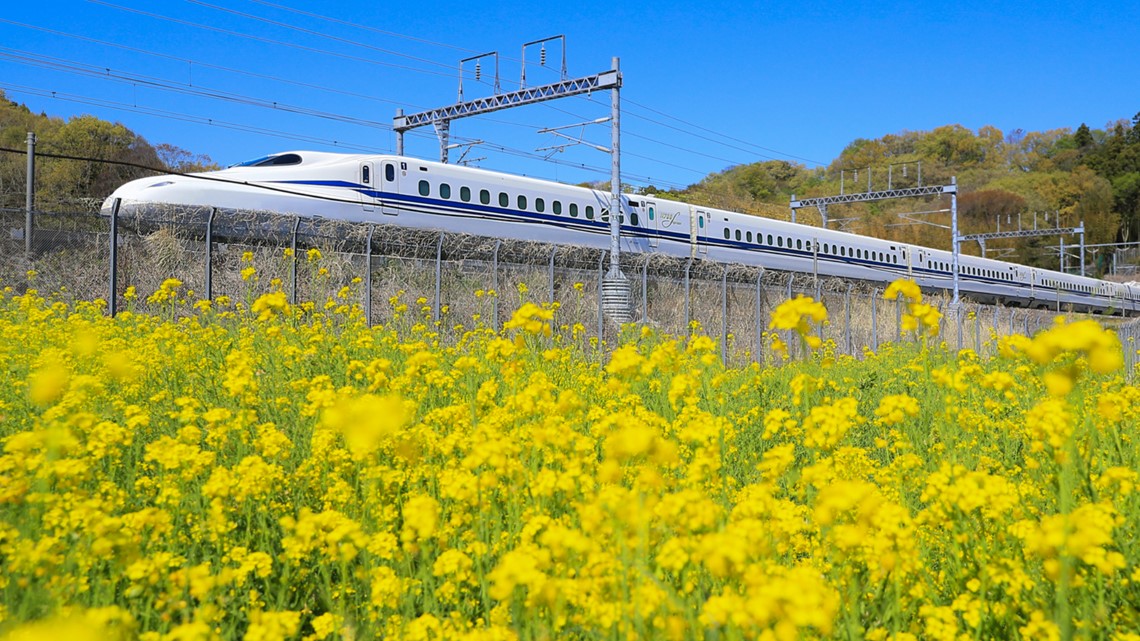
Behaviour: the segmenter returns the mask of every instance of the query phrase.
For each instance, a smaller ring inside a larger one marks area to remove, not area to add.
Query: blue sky
[[[344,2],[285,0],[59,1],[8,3],[0,17],[0,86],[12,99],[57,117],[88,113],[123,123],[155,144],[168,142],[228,164],[279,150],[302,149],[389,152],[396,147],[390,125],[397,106],[410,113],[455,102],[459,59],[496,49],[500,54],[502,89],[517,89],[521,43],[565,33],[570,77],[605,71],[617,55],[624,76],[622,121],[623,181],[631,185],[684,186],[731,165],[778,158],[813,166],[830,162],[851,140],[951,124],[1032,131],[1089,124],[1093,129],[1140,111],[1140,3],[1104,2],[772,2],[768,3],[606,2]],[[583,145],[558,152],[535,152],[560,140],[536,131],[609,116],[610,95],[599,93],[452,122],[453,141],[485,140],[466,154],[482,167],[572,182],[609,179],[609,156]],[[548,49],[548,68],[538,69],[538,49],[528,49],[528,85],[556,81],[557,45]],[[408,155],[437,159],[439,145],[429,128],[407,136]],[[481,83],[467,77],[465,99],[489,95],[492,62],[484,61]],[[584,128],[585,140],[608,147],[608,124]],[[280,7],[298,8],[342,23],[299,14]],[[251,38],[288,42],[303,49]]]

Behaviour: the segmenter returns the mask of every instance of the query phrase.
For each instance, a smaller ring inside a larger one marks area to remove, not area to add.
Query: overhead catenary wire
[[[100,0],[86,0],[89,2],[115,9],[174,23],[241,38],[320,54],[332,56],[378,66],[382,66],[428,74],[450,77],[454,76],[454,72],[448,72],[423,69],[361,57],[264,37],[252,35],[203,24],[123,6]]]
[[[146,107],[57,91],[8,83],[0,81],[0,89],[8,90],[76,103],[102,107],[198,124],[248,132],[275,137],[360,151],[379,152],[387,152],[391,149],[372,147],[342,141],[325,139],[307,135],[225,121],[218,119]]]
[[[365,119],[304,107],[283,102],[257,98],[202,86],[196,86],[164,79],[125,72],[107,67],[97,67],[74,61],[0,47],[0,58],[6,58],[37,66],[121,82],[185,94],[232,102],[249,106],[268,108],[369,127],[391,130],[392,126],[388,123]],[[5,53],[15,51],[19,53]]]
[[[349,39],[332,36],[301,27],[251,14],[221,7],[198,0],[187,0],[189,3],[224,11],[252,19],[314,35],[319,37],[328,38],[341,43],[391,53],[389,50],[379,48],[369,44]],[[233,32],[178,19],[124,7],[100,0],[87,0],[93,3],[142,14],[148,16],[196,27],[203,28],[243,37],[261,38],[254,36],[247,36],[238,32]],[[691,135],[706,141],[751,153],[755,152],[721,142],[717,140],[703,136],[636,114],[631,115],[685,134]],[[741,162],[729,160],[710,155],[705,153],[675,145],[646,136],[641,137],[646,140],[698,155],[736,164],[745,164]],[[682,167],[675,164],[663,163],[667,166],[685,169],[694,173],[703,174],[708,172]],[[324,53],[330,55],[346,55],[335,52],[307,47],[303,49]],[[267,41],[287,46],[293,46],[289,43],[267,39]],[[643,156],[644,159],[654,162],[662,162],[651,156]],[[778,153],[782,153],[756,145],[752,146]],[[570,113],[549,105],[545,106],[566,113]],[[413,71],[425,71],[412,68],[404,68]],[[353,24],[346,21],[337,21],[343,24]],[[776,160],[776,157],[764,156],[769,159]],[[430,62],[447,67],[443,63]],[[426,60],[427,59],[412,57],[418,60]],[[581,117],[575,114],[570,114],[576,117]],[[357,59],[354,55],[349,58]],[[579,97],[586,100],[590,98]],[[360,25],[353,25],[362,28]],[[673,119],[683,122],[679,119]]]
[[[255,40],[272,44],[289,47],[290,46],[306,51],[346,57],[346,55],[335,52],[331,52],[310,47],[296,46],[294,43],[284,42],[256,36],[251,36],[228,30],[220,29],[185,20],[181,20],[147,12],[143,12],[133,9],[123,7],[99,0],[92,0],[93,3],[101,5],[133,12],[170,21],[194,28],[206,29],[237,37],[249,37]],[[632,131],[627,131],[627,135],[631,137],[685,152],[690,155],[710,158],[733,164],[742,164],[740,161],[724,158],[692,149],[687,148]],[[631,151],[627,148],[626,153],[632,157],[640,158],[646,161],[677,169],[690,172],[697,175],[706,175],[707,171],[686,167],[679,164],[661,160],[660,156],[640,154]],[[199,65],[237,73],[244,73],[266,78],[274,81],[287,82],[297,84],[296,82],[284,78],[268,76],[265,74],[256,74],[238,69],[205,63],[198,62]],[[586,163],[577,163],[561,161],[557,159],[549,159],[547,162],[593,171],[604,172],[604,168],[595,167]],[[657,179],[647,176],[638,176],[627,172],[627,177],[631,180],[638,180],[648,182],[665,183],[661,179]],[[513,155],[521,156],[531,158],[547,160],[542,156],[515,149]],[[405,66],[395,65],[396,68],[402,69],[416,73],[434,73],[430,70],[421,69]],[[498,122],[512,126],[527,127],[528,125],[511,121],[488,119],[484,119],[493,122]],[[108,44],[142,52],[146,51],[123,46],[116,43],[108,43],[80,36],[81,39],[85,39],[101,44]],[[165,54],[158,54],[172,59],[186,61],[189,65],[195,62],[174,56],[169,56]],[[348,58],[360,60],[376,64],[381,64],[373,60],[360,58],[356,56],[347,56]],[[368,46],[364,43],[359,43],[343,38],[339,41],[349,44]],[[256,2],[265,6],[274,6],[288,10],[289,8],[267,2]],[[692,133],[683,129],[666,125],[666,126],[681,133]],[[231,94],[231,99],[236,96],[237,103],[245,101],[241,98],[242,94]],[[212,6],[199,1],[191,0],[192,3],[204,6]],[[430,42],[430,44],[455,47],[446,43]],[[706,140],[715,144],[724,144],[723,142],[705,138]],[[330,18],[331,21],[338,22],[344,24],[353,24],[346,21],[340,21]],[[0,19],[0,21],[17,24],[12,21]],[[628,114],[634,117],[640,117],[630,111]],[[340,116],[333,114],[333,119],[340,119]],[[397,104],[403,104],[398,101],[387,101]],[[650,122],[657,122],[651,119],[642,118]],[[71,35],[60,32],[55,32],[60,35]],[[501,150],[505,150],[509,148],[502,145]],[[297,13],[306,13],[299,10],[293,11]],[[361,28],[368,28],[361,25],[354,25]],[[376,99],[369,96],[361,96],[370,99]],[[352,117],[347,117],[348,121],[351,121]],[[251,16],[255,19],[260,19],[256,16]],[[402,34],[392,34],[398,37]],[[452,75],[449,72],[443,75]],[[634,104],[639,104],[632,101],[628,101]],[[684,122],[679,119],[675,119],[680,122]],[[304,113],[302,110],[297,113]],[[278,108],[282,108],[279,103]],[[376,126],[375,121],[372,126]]]
[[[189,3],[212,8],[248,18],[288,28],[351,45],[393,53],[388,50],[377,48],[372,45],[349,39],[337,37],[256,15],[222,7],[199,0],[185,0]],[[825,163],[759,145],[697,125],[628,99],[627,96],[626,102],[699,130],[737,142],[785,158],[792,158],[819,165],[827,165]],[[299,10],[262,0],[250,0],[256,3],[347,26],[375,31],[394,37],[407,37],[402,34],[373,28],[348,21],[333,18],[310,12]],[[630,115],[712,143],[726,146],[742,151],[755,152],[687,131],[632,112]],[[720,160],[724,159],[673,145],[668,146]],[[436,46],[446,46],[465,51],[474,51],[433,41],[425,41]],[[667,144],[649,137],[644,139],[663,144]],[[781,158],[769,156],[763,156],[775,161]],[[505,60],[516,60],[507,56],[501,57]],[[518,84],[508,79],[507,83]],[[590,100],[585,96],[580,99]]]
[[[205,2],[201,0],[185,0],[189,3],[227,13],[292,30],[309,35],[359,47],[386,54],[441,67],[451,70],[454,66],[448,64],[379,47],[366,43],[355,41],[310,29],[243,12],[233,9]]]
[[[0,88],[64,101],[103,107],[186,122],[264,135],[272,137],[324,145],[352,151],[371,153],[391,153],[393,149],[363,145],[356,143],[322,138],[200,116],[146,107],[52,90],[0,82]],[[487,148],[509,155],[531,159],[542,159],[541,155],[503,145],[485,144]],[[605,175],[607,168],[551,158],[550,163]],[[629,178],[644,184],[655,182],[652,177],[630,174]],[[684,185],[657,180],[657,184],[672,185],[680,188]],[[431,134],[411,132],[419,137],[426,139],[432,138]],[[467,140],[456,136],[457,140]]]
[[[225,100],[242,104],[264,107],[391,130],[390,125],[327,112],[289,105],[281,102],[211,89],[184,83],[131,73],[33,53],[0,47],[24,55],[28,64],[47,65],[60,70],[133,83],[143,83],[157,88]],[[73,37],[101,44],[120,47],[136,52],[191,63],[196,61],[137,48],[37,27],[0,18],[0,22],[8,23],[48,32],[65,37]],[[627,150],[627,155],[640,158],[654,163],[679,169],[698,175],[703,175],[708,172],[665,161],[652,156],[638,154]],[[686,149],[631,132],[626,132],[631,136],[698,155],[732,163],[736,162],[693,150]],[[487,118],[487,121],[534,129],[529,125],[507,120]],[[201,66],[209,66],[238,73],[250,73],[235,69],[196,62]],[[261,74],[248,74],[288,83],[288,80]],[[551,106],[555,110],[578,118],[582,116]],[[569,166],[585,168],[590,166],[583,164],[569,163]],[[550,160],[544,156],[534,155],[529,157],[545,160]],[[385,100],[395,104],[404,104],[397,101]],[[632,179],[638,176],[629,175]],[[605,171],[599,167],[597,171]],[[648,181],[649,177],[641,177]]]

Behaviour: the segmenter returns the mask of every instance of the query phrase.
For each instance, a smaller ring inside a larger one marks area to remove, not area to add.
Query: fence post
[[[602,286],[604,277],[604,261],[606,254],[605,250],[599,253],[597,280],[597,334],[599,359],[601,358],[602,350],[602,342],[604,331],[604,326]]]
[[[498,317],[499,286],[498,267],[498,262],[499,250],[501,246],[501,239],[496,239],[493,252],[492,273],[492,286],[494,293],[492,300],[492,330],[497,331],[499,326]]]
[[[728,267],[726,264],[723,268],[721,285],[722,321],[721,341],[722,359],[722,365],[727,366],[728,362],[727,345],[728,326],[727,315],[727,281]]]
[[[955,306],[956,326],[957,330],[957,350],[960,351],[963,346],[963,334],[962,311],[963,305],[959,304],[958,306]]]
[[[849,283],[844,295],[845,319],[845,337],[848,355],[853,354],[853,337],[851,329],[851,314],[850,297],[852,286]]]
[[[754,361],[759,364],[760,362],[760,355],[763,349],[762,326],[762,304],[763,300],[762,287],[762,281],[764,273],[763,266],[758,269],[756,280],[755,313],[755,332]]]
[[[213,225],[217,212],[217,208],[211,208],[207,222],[205,238],[206,249],[205,274],[205,292],[207,300],[213,300],[212,275],[213,241]]]
[[[292,232],[291,241],[292,263],[291,303],[296,306],[298,302],[298,268],[297,245],[298,233],[300,221],[300,217],[295,217]]]
[[[549,262],[549,303],[553,311],[555,301],[555,258],[557,251],[557,247],[552,247]],[[552,334],[556,326],[552,316],[550,323],[550,327]]]
[[[118,216],[121,203],[121,199],[117,197],[113,203],[111,214],[109,260],[109,312],[112,318],[117,314],[117,248],[118,226]]]
[[[895,300],[896,322],[896,342],[901,344],[902,306],[900,295],[896,294]]]
[[[366,241],[366,249],[365,270],[366,268],[364,294],[365,298],[364,303],[367,327],[371,328],[373,319],[372,310],[372,250],[375,225],[370,225]]]
[[[552,306],[555,301],[555,258],[557,251],[557,247],[552,247],[552,248],[549,260],[548,272],[549,290],[549,302]]]
[[[981,312],[982,308],[979,306],[975,311],[973,327],[974,325],[975,343],[975,352],[979,357],[981,353],[981,324],[982,316]]]
[[[685,316],[684,331],[686,335],[688,334],[691,320],[690,297],[690,273],[692,262],[692,257],[687,262],[684,274],[684,287],[685,291],[684,306]]]
[[[441,232],[438,238],[434,272],[435,280],[433,321],[439,323],[441,312],[441,270],[442,248],[445,233]]]
[[[647,255],[643,263],[642,276],[642,297],[643,301],[642,310],[642,317],[641,322],[644,324],[648,323],[648,305],[647,282],[647,274],[649,259]]]
[[[34,218],[35,180],[35,156],[36,136],[34,132],[27,132],[27,149],[26,202],[25,239],[25,250],[26,258],[30,261],[33,256]]]
[[[877,295],[876,290],[872,290],[871,295],[872,334],[871,341],[873,351],[877,352],[879,344],[877,334]]]

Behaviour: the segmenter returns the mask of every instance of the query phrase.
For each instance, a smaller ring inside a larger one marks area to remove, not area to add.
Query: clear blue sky
[[[413,112],[455,102],[459,58],[499,50],[503,91],[517,89],[521,43],[557,34],[566,34],[570,77],[608,70],[612,56],[620,57],[623,74],[622,167],[626,184],[681,187],[731,165],[781,157],[810,166],[829,163],[851,140],[948,124],[1032,131],[1077,126],[1084,121],[1095,129],[1140,111],[1140,2],[779,2],[763,3],[603,2],[599,0],[413,3],[276,0],[167,0],[7,2],[0,23],[0,86],[12,99],[57,117],[88,113],[123,123],[153,143],[168,142],[227,164],[285,149],[393,151],[396,139],[389,127],[397,106]],[[546,163],[535,149],[559,142],[536,129],[577,123],[609,115],[610,95],[601,92],[591,99],[573,98],[453,122],[454,141],[486,140],[468,154],[479,166],[566,181],[608,180],[609,156],[584,146],[567,149]],[[537,69],[538,49],[528,49],[528,85],[555,81],[559,52],[556,44],[548,50],[548,69]],[[429,128],[407,137],[408,154],[435,159],[439,146]],[[489,95],[493,62],[484,61],[482,82],[465,81],[465,99]],[[608,124],[585,129],[586,140],[608,147]],[[301,49],[204,29],[191,23],[306,47]],[[338,23],[283,10],[283,5],[343,21]],[[247,104],[251,101],[298,108],[305,114]],[[196,92],[228,95],[232,100],[205,97]],[[133,51],[72,36],[132,47]]]

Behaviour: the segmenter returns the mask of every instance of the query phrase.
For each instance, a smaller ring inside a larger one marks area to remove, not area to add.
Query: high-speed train
[[[609,192],[496,172],[397,156],[294,151],[274,154],[217,171],[186,175],[164,175],[135,180],[118,188],[102,205],[106,215],[117,198],[122,212],[145,216],[148,208],[173,205],[215,207],[221,210],[263,211],[562,244],[609,248]],[[622,195],[621,251],[647,252],[761,266],[770,269],[885,283],[905,276],[929,292],[953,289],[951,252],[635,194]],[[1070,307],[1076,311],[1125,315],[1140,315],[1140,287],[1110,282],[960,254],[959,286],[961,294],[977,301],[1036,308]]]

